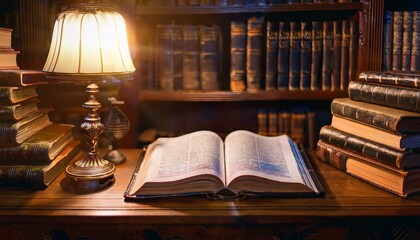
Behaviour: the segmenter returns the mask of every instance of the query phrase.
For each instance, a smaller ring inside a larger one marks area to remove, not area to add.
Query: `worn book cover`
[[[290,54],[290,23],[288,22],[280,21],[279,24],[279,36],[278,59],[278,65],[277,88],[280,90],[287,90],[289,87],[289,76]]]
[[[373,71],[364,71],[359,74],[358,79],[360,81],[375,83],[380,83],[386,85],[392,85],[404,87],[415,88],[420,88],[420,74],[416,73],[397,72],[393,72],[387,71],[389,72]]]
[[[342,48],[342,32],[343,34],[342,25],[342,21],[340,20],[336,20],[338,21],[333,21],[333,35],[334,39],[333,40],[333,58],[331,82],[331,90],[334,91],[338,91],[340,88],[341,79],[340,81],[341,64],[342,56],[341,58]]]
[[[357,69],[358,59],[358,54],[359,34],[359,23],[356,21],[350,21],[350,32],[349,53],[349,67],[348,74],[349,79],[348,81],[356,80],[357,79],[358,67]]]
[[[183,38],[182,67],[182,80],[183,86],[181,87],[185,90],[196,90],[200,89],[199,64],[199,35],[198,26],[192,25],[182,25],[183,34]]]
[[[301,22],[296,22],[292,21],[291,23],[290,21],[290,46],[289,79],[289,90],[299,90],[300,88],[300,82],[301,60],[301,41],[302,37],[301,32]]]
[[[199,25],[199,37],[200,41],[199,56],[199,69],[201,85],[201,89],[207,91],[213,91],[220,90],[219,74],[220,66],[220,61],[219,40],[220,38],[219,33],[220,31],[216,25]]]
[[[383,42],[382,55],[383,53],[382,60],[382,70],[384,71],[388,71],[392,70],[392,62],[393,32],[393,15],[392,11],[385,11],[384,14],[383,19],[384,17],[383,29],[384,33],[383,34]]]
[[[278,62],[277,64],[278,56],[278,51],[279,35],[278,24],[275,22],[267,21],[266,34],[266,56],[265,85],[265,90],[273,90],[277,89],[277,70]]]
[[[347,90],[349,81],[349,72],[350,64],[349,60],[350,52],[350,22],[347,20],[343,20],[342,23],[342,35],[341,50],[340,71],[340,90]]]
[[[265,16],[255,16],[248,19],[247,26],[247,36],[246,59],[246,73],[247,87],[247,91],[253,92],[261,90],[263,77],[263,50],[265,45],[263,40],[265,33]]]
[[[325,22],[323,22],[323,41],[322,64],[322,90],[331,90],[333,66],[334,58],[333,60],[334,54],[333,56],[334,48],[334,39],[333,26],[333,22],[329,21]]]
[[[319,159],[324,162],[339,170],[384,190],[402,197],[407,197],[411,194],[418,192],[420,189],[420,171],[418,168],[414,169],[404,170],[400,169],[384,164],[372,159],[331,144],[326,143],[321,140],[319,140],[317,144],[317,149],[316,153]]]
[[[420,71],[420,11],[413,11],[412,22],[413,20],[412,36],[411,55],[410,66],[410,70],[413,71]]]
[[[49,118],[48,113],[51,109],[42,109],[33,113],[19,121],[15,123],[0,123],[0,146],[3,147],[10,146],[14,146],[20,144],[26,140],[34,134],[38,132],[52,123]]]
[[[413,19],[413,15],[412,11],[403,11],[403,19],[402,40],[402,53],[401,70],[404,71],[410,71],[411,63],[412,41]]]
[[[323,45],[322,47],[323,35],[323,23],[318,21],[313,21],[312,24],[312,38],[311,61],[311,80],[310,89],[313,90],[317,90],[321,89],[322,79],[321,73],[322,67],[322,53]]]
[[[19,103],[24,101],[38,96],[37,92],[36,91],[36,86],[22,87],[4,87],[0,86],[0,104],[5,105],[9,105]]]
[[[53,161],[45,165],[30,165],[26,164],[10,166],[0,165],[0,188],[15,189],[44,189],[50,185],[57,177],[61,173],[62,173],[67,166],[73,159],[77,159],[81,157],[82,153],[80,149],[80,141],[72,140],[55,158]]]
[[[67,145],[73,138],[72,130],[74,129],[74,125],[53,123],[36,133],[21,144],[11,147],[4,147],[0,148],[0,164],[6,165],[27,164],[31,164],[35,165],[40,164],[46,164],[52,161]]]
[[[214,132],[206,131],[199,131],[172,138],[160,138],[150,145],[141,156],[124,196],[126,200],[146,198],[188,195],[204,195],[212,199],[237,199],[254,196],[262,197],[279,196],[283,195],[294,196],[317,196],[322,194],[324,190],[305,155],[291,139],[285,135],[271,137],[263,136],[247,131],[239,130],[228,134],[224,140]]]
[[[25,70],[22,69],[18,70],[0,70],[0,86],[5,87],[19,87],[36,85],[41,84],[46,84],[47,82],[46,73],[42,72],[43,71],[31,70]]]
[[[327,143],[335,145],[348,150],[371,158],[388,165],[401,169],[406,169],[418,167],[420,166],[420,164],[418,160],[420,156],[420,152],[415,149],[404,149],[398,150],[376,141],[335,128],[335,127],[326,125],[321,128],[319,135],[319,139]]]
[[[301,25],[301,54],[300,61],[301,59],[300,67],[301,65],[300,72],[300,90],[308,90],[310,89],[311,77],[311,66],[312,58],[311,60],[312,53],[311,55],[312,47],[312,23],[310,22],[302,22]]]
[[[358,122],[362,123],[391,132],[406,133],[416,133],[420,132],[420,113],[393,108],[365,102],[351,100],[350,98],[335,98],[331,104],[331,114],[348,118]]]
[[[349,97],[353,100],[362,101],[385,106],[416,112],[420,112],[420,92],[418,89],[404,88],[404,87],[388,85],[372,83],[356,81],[352,81],[349,85]]]
[[[155,63],[156,67],[155,76],[159,85],[159,90],[174,90],[174,84],[175,86],[174,77],[174,54],[173,41],[174,31],[175,25],[157,25],[156,28],[156,33],[155,56]]]
[[[391,70],[396,71],[401,71],[402,69],[402,49],[403,27],[403,12],[401,11],[394,11],[393,14],[393,35],[392,56],[392,66]]]
[[[26,101],[19,103],[8,105],[0,105],[0,118],[3,123],[13,123],[18,121],[24,118],[25,117],[29,114],[38,110],[38,106],[37,106],[39,101],[37,98],[33,98]]]
[[[230,87],[231,91],[236,92],[246,91],[246,50],[247,28],[247,23],[239,21],[231,21],[230,26],[230,30],[231,34],[230,36],[231,40],[230,57]]]

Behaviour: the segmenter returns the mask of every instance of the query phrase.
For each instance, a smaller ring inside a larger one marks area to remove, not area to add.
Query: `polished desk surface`
[[[254,224],[332,222],[336,221],[347,222],[387,220],[409,221],[420,220],[420,197],[416,196],[406,199],[391,194],[351,177],[319,161],[311,155],[312,163],[326,191],[323,197],[297,198],[251,198],[238,201],[229,201],[211,200],[201,197],[187,197],[143,200],[136,202],[124,202],[123,194],[128,184],[141,151],[140,149],[122,149],[128,158],[127,162],[117,167],[115,175],[116,181],[114,185],[103,191],[86,194],[78,194],[66,191],[68,182],[62,173],[47,189],[35,192],[19,191],[1,191],[0,198],[0,225],[4,223],[13,223],[22,224],[34,222],[39,224],[68,223],[86,224],[90,223],[137,224],[175,224],[179,223],[188,224]]]

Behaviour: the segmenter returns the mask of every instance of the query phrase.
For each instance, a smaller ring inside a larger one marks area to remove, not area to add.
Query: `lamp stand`
[[[97,190],[105,188],[113,184],[115,180],[113,175],[116,169],[114,164],[102,158],[97,151],[97,138],[104,130],[104,126],[101,122],[97,111],[102,105],[96,100],[96,96],[99,92],[99,87],[95,84],[90,84],[85,88],[89,98],[82,106],[88,110],[87,116],[83,119],[86,121],[81,124],[81,132],[87,135],[87,143],[89,147],[89,150],[83,159],[79,160],[68,166],[65,171],[66,175],[77,182],[84,191],[91,190]]]

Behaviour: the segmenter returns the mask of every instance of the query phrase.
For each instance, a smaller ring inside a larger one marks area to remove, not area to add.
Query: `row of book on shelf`
[[[296,143],[304,148],[314,150],[318,139],[318,131],[319,131],[317,118],[321,116],[320,112],[314,111],[302,107],[289,110],[270,108],[266,109],[264,108],[260,109],[257,114],[257,134],[265,136],[276,136],[285,134],[291,137]]]
[[[11,67],[0,60],[0,188],[23,188],[42,189],[50,185],[53,180],[59,175],[75,156],[80,154],[80,141],[75,139],[73,135],[74,125],[68,124],[54,123],[50,120],[49,113],[53,109],[39,108],[40,99],[36,89],[41,85],[47,83],[45,75],[42,71],[28,70],[23,70],[18,67]],[[0,44],[5,51],[12,51],[10,41],[12,29],[0,29],[0,40]]]
[[[414,73],[388,72],[374,72],[362,72],[357,80],[349,82],[349,98],[335,98],[331,104],[332,119],[331,124],[323,126],[319,133],[319,140],[317,144],[317,153],[321,160],[349,174],[388,191],[403,197],[420,191],[420,112],[420,75]]]
[[[420,71],[420,11],[385,11],[384,16],[383,59],[383,71]]]
[[[297,22],[281,22],[267,21],[264,16],[256,16],[244,21],[232,21],[230,29],[230,90],[236,92],[244,91],[275,90],[347,90],[349,79],[356,79],[358,40],[358,25],[355,21]],[[222,68],[222,50],[221,31],[217,25],[190,25],[168,24],[156,26],[155,37],[154,75],[150,85],[150,89],[171,90],[221,90],[220,75]]]
[[[157,0],[159,1],[153,0],[144,0],[140,1],[140,5],[161,6],[220,6],[266,6],[280,4],[284,4],[307,3],[318,3],[335,2],[346,3],[350,2],[354,2],[357,0],[334,0],[336,1],[330,0]]]

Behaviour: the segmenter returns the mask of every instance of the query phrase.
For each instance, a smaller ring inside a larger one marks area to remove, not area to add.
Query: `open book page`
[[[149,145],[142,165],[139,172],[143,174],[132,188],[133,190],[142,188],[143,191],[148,194],[157,194],[162,193],[162,187],[167,188],[168,194],[185,191],[188,187],[192,191],[199,191],[205,185],[210,185],[214,188],[206,190],[215,190],[223,187],[224,183],[224,168],[223,141],[217,134],[209,131],[199,131],[178,137],[166,138],[160,138],[150,145]],[[204,183],[196,180],[198,175],[217,176],[217,180],[213,177],[208,178],[208,182]],[[153,184],[164,182],[166,184]],[[149,183],[150,189],[147,189]]]
[[[245,175],[259,177],[247,182],[250,184],[253,182],[258,182],[258,178],[262,178],[261,182],[265,182],[262,179],[266,179],[278,182],[297,183],[295,187],[300,185],[304,186],[305,182],[300,172],[300,167],[297,162],[289,141],[289,137],[285,135],[271,137],[261,136],[251,132],[241,130],[230,133],[226,138],[225,143],[226,173],[226,180],[228,184],[236,178]],[[255,185],[255,189],[259,189],[264,190],[257,185]]]

